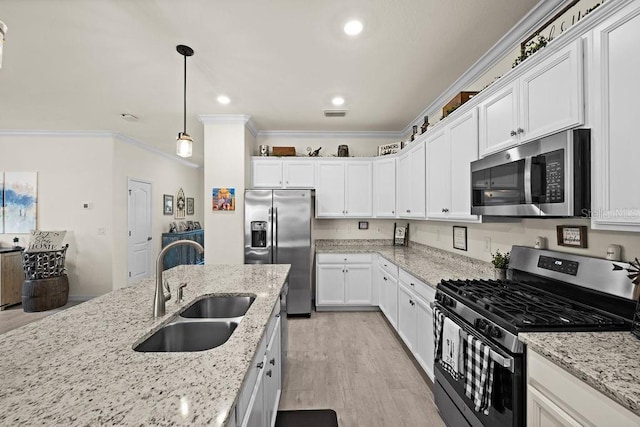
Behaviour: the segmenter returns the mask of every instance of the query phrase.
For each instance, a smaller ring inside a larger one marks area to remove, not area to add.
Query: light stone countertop
[[[205,265],[201,266],[179,266],[164,273],[173,290],[173,298],[167,302],[167,315],[154,320],[151,312],[156,279],[150,278],[132,286],[116,290],[0,336],[0,425],[154,425],[161,426],[191,424],[220,426],[225,424],[238,397],[245,376],[289,272],[290,265]],[[228,341],[220,347],[201,352],[183,353],[138,353],[132,348],[171,320],[184,308],[200,297],[213,294],[230,295],[246,294],[255,295],[256,299]],[[174,303],[178,282],[187,282],[182,303]]]
[[[636,338],[631,332],[569,332],[567,333],[525,333],[519,334],[519,339],[527,344],[528,348],[540,354],[562,368],[631,411],[640,416],[640,339]]]
[[[393,246],[391,240],[316,240],[316,253],[378,253],[386,259],[410,273],[434,289],[442,279],[466,279],[493,278],[493,267],[490,263],[470,258],[461,254],[457,254],[412,242],[410,247],[400,246]]]

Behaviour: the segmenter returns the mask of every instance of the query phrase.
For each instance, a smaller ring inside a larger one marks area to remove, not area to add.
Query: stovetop
[[[553,294],[521,282],[508,280],[443,280],[437,287],[443,292],[513,333],[528,331],[580,331],[603,330],[630,330],[631,325],[628,319]]]

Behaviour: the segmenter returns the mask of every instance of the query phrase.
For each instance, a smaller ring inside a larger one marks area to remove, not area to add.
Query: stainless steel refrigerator
[[[310,315],[312,302],[312,262],[313,258],[312,241],[312,220],[313,206],[311,190],[245,190],[245,264],[292,264],[289,276],[289,289],[287,301],[287,313],[297,315]]]

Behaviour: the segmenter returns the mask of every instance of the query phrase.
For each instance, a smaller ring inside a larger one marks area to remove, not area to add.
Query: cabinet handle
[[[289,181],[286,181],[286,184],[289,184]]]
[[[346,269],[347,274],[348,273],[348,269]]]
[[[345,214],[348,214],[348,211],[345,211]]]
[[[414,283],[410,283],[410,286],[414,287],[416,285]]]
[[[278,314],[275,315],[275,318],[279,318],[280,316],[279,312]]]
[[[406,210],[407,214],[408,213],[412,212],[410,210]]]
[[[271,369],[267,371],[266,374],[269,378],[270,377],[272,376],[272,372]]]
[[[395,213],[392,209],[391,213],[394,214]]]
[[[449,211],[449,209],[448,208],[444,208],[443,211],[444,213],[448,213]]]
[[[518,128],[517,131],[518,134],[520,134],[524,133],[524,129],[520,128]]]
[[[386,281],[389,280],[385,277],[382,278]]]
[[[517,133],[513,130],[510,131],[510,136],[512,136],[512,137],[517,135]]]
[[[273,358],[270,360],[270,364],[275,366],[275,358]]]
[[[264,363],[263,362],[259,362],[257,365],[258,370],[259,369],[262,369],[264,367]]]

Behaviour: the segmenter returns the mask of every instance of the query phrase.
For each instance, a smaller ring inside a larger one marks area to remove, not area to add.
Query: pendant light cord
[[[187,76],[187,57],[188,56],[184,55],[184,92],[183,101],[184,105],[183,114],[183,129],[184,129],[183,133],[186,134],[186,98]]]

